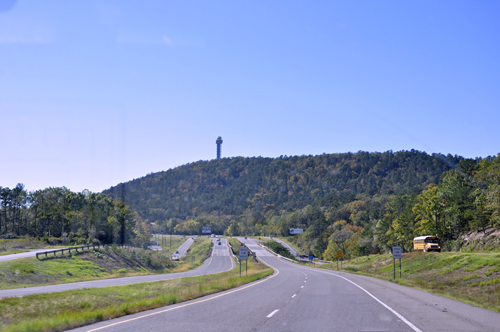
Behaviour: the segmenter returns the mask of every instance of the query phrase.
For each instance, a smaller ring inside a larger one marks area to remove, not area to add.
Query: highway
[[[257,245],[253,239],[239,239],[251,249],[255,251],[260,260],[273,267],[275,272],[272,276],[231,290],[189,301],[94,324],[76,329],[75,331],[233,331],[434,331],[497,331],[500,323],[500,313],[484,309],[378,279],[326,270],[306,267],[280,259]]]
[[[230,255],[227,240],[221,239],[221,245],[214,244],[212,254],[201,266],[193,270],[185,272],[156,275],[139,276],[89,281],[38,287],[32,287],[17,289],[0,290],[0,298],[23,296],[31,294],[47,293],[52,292],[58,292],[75,289],[127,285],[136,283],[158,281],[186,277],[218,273],[230,270],[236,267],[236,263]]]
[[[194,238],[189,237],[175,252],[172,256],[172,259],[178,260],[179,259],[186,254],[187,251],[191,245],[194,241]]]
[[[2,262],[16,259],[23,258],[32,257],[36,256],[36,253],[39,252],[44,252],[48,251],[49,252],[55,250],[60,250],[60,248],[56,249],[38,249],[28,252],[15,254],[0,256],[0,262]]]

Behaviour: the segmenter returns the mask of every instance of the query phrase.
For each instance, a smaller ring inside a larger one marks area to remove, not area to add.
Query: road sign
[[[309,255],[309,260],[311,260],[311,262],[314,258],[314,256],[313,255]]]
[[[303,229],[292,229],[294,228],[290,229],[290,233],[291,235],[298,234],[302,233],[303,231]]]
[[[338,251],[336,254],[336,256],[339,260],[343,258],[342,257],[345,255],[341,252],[343,251]]]
[[[248,248],[246,247],[240,247],[239,250],[239,259],[242,260],[247,260],[248,258]]]
[[[202,233],[205,234],[210,234],[211,232],[211,226],[203,226],[202,229]]]
[[[395,247],[392,247],[393,258],[396,259],[400,259],[402,258],[401,247],[397,246],[393,246]]]

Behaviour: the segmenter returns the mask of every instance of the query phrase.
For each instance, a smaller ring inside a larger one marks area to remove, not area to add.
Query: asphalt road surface
[[[190,237],[178,248],[172,256],[172,259],[177,259],[177,260],[184,256],[191,245],[194,241],[194,239]]]
[[[236,263],[229,253],[229,248],[225,239],[222,239],[220,246],[215,243],[212,255],[199,267],[193,270],[185,272],[156,275],[141,276],[99,280],[90,281],[38,287],[33,287],[18,289],[0,290],[0,298],[22,296],[32,294],[55,292],[76,289],[126,285],[144,282],[158,281],[186,277],[218,273],[230,270],[236,267]]]
[[[39,249],[28,252],[15,254],[0,256],[0,262],[12,260],[22,258],[32,257],[36,256],[36,253],[39,252],[49,252],[55,250],[60,250],[60,248],[56,249]]]
[[[491,311],[388,282],[372,278],[306,267],[280,259],[259,247],[253,239],[241,240],[259,255],[260,260],[274,267],[276,273],[264,279],[230,290],[201,298],[79,328],[75,331],[251,331],[431,331],[500,331],[500,313]]]

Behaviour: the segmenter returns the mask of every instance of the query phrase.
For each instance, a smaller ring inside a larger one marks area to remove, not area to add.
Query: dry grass
[[[493,310],[500,311],[500,254],[496,253],[433,253],[413,252],[403,255],[402,264],[402,278],[399,278],[399,264],[396,260],[396,282],[408,286],[419,288],[466,302]],[[373,255],[358,258],[344,262],[344,269],[350,272],[363,274],[387,280],[393,281],[393,260],[390,255]],[[336,269],[336,263],[324,267]]]
[[[240,278],[236,270],[218,274],[145,283],[131,285],[77,290],[54,293],[33,295],[17,298],[0,299],[0,331],[60,331],[138,312],[184,301],[236,287],[262,278],[271,274],[274,271],[266,266],[249,261],[248,276]]]

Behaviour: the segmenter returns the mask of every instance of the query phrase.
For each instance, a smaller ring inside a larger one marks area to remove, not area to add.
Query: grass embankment
[[[195,240],[187,251],[186,255],[181,258],[177,263],[177,267],[171,271],[173,272],[181,272],[191,270],[201,265],[203,260],[208,254],[211,242],[211,238],[195,238]]]
[[[291,247],[297,252],[300,254],[305,254],[305,251],[303,249],[299,249],[299,246],[295,243],[291,242],[287,237],[279,237],[277,238],[286,243]]]
[[[34,257],[24,258],[4,262],[0,262],[0,289],[7,289],[48,285],[91,280],[112,278],[136,275],[145,275],[171,272],[177,265],[160,252],[155,252],[147,250],[115,247],[107,247],[107,249],[101,249],[80,253],[65,257],[57,256],[39,260]]]
[[[125,286],[86,289],[36,295],[32,295],[16,298],[0,299],[0,331],[60,331],[105,320],[184,301],[236,287],[260,279],[273,273],[272,269],[262,264],[258,264],[249,259],[248,264],[248,276],[239,277],[239,271],[235,270],[218,274],[169,280],[165,281],[144,283]]]
[[[29,251],[26,249],[37,249],[54,248],[65,247],[67,246],[56,245],[52,245],[44,241],[39,240],[32,238],[24,238],[20,239],[0,239],[0,255],[16,253],[19,253],[17,252],[4,253],[8,251],[23,250],[19,252],[24,252]]]
[[[403,255],[402,262],[402,279],[399,278],[399,263],[396,259],[396,282],[403,285],[414,287],[490,309],[500,311],[500,253],[433,253],[413,252]],[[351,272],[363,274],[387,280],[393,280],[393,260],[391,255],[370,255],[343,262],[343,269]],[[334,263],[322,267],[336,269],[338,264]]]
[[[239,240],[235,238],[227,238],[227,239],[229,243],[232,247],[233,252],[236,257],[239,257],[239,248],[241,245],[241,244]]]
[[[284,257],[295,260],[295,258],[286,247],[284,247],[281,243],[274,241],[270,240],[272,241],[264,242],[263,244],[272,250],[276,253]]]
[[[168,235],[155,234],[151,239],[153,241],[159,241],[162,248],[162,251],[168,255],[172,255],[185,241],[189,239],[189,237],[188,236],[184,237],[180,236],[173,236],[171,237]]]
[[[17,249],[9,249],[11,250],[0,249],[0,256],[10,255],[12,254],[16,254],[20,253],[29,252],[29,250]]]

